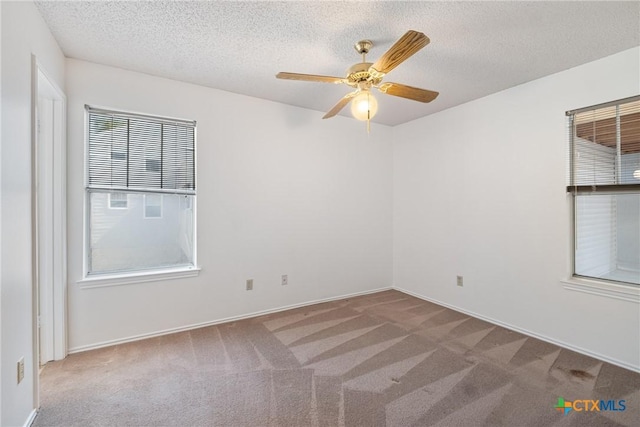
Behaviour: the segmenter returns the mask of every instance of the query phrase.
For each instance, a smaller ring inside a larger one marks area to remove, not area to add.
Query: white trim
[[[53,175],[54,163],[53,159],[54,129],[54,106],[53,99],[40,93],[50,91],[51,89],[44,90],[42,86],[49,86],[42,74],[38,71],[38,90],[36,104],[36,129],[34,153],[34,169],[33,174],[35,183],[34,192],[34,235],[36,274],[34,279],[37,283],[39,293],[36,298],[39,315],[37,327],[40,356],[39,363],[43,365],[54,358],[54,316],[53,297],[54,275],[55,266],[53,249],[54,219],[54,194]]]
[[[23,425],[23,427],[30,427],[33,423],[38,413],[38,409],[33,409],[32,412],[31,412]]]
[[[624,285],[596,280],[573,277],[559,281],[561,284],[567,290],[575,291],[627,301],[638,304],[640,304],[640,287],[629,285]]]
[[[40,349],[39,342],[39,328],[40,322],[38,317],[39,309],[40,292],[38,279],[39,269],[38,238],[37,203],[38,199],[37,195],[36,186],[38,174],[37,161],[37,138],[38,88],[39,78],[38,65],[36,57],[33,53],[31,56],[31,103],[30,107],[31,121],[31,148],[31,171],[30,175],[31,181],[31,265],[32,274],[31,290],[32,344],[32,372],[33,394],[32,407],[39,408],[39,374]]]
[[[2,97],[2,85],[0,85],[0,154],[3,146],[2,134],[2,106],[3,102],[1,100],[5,98]],[[2,397],[2,373],[0,368],[0,424],[2,421],[2,406],[1,402],[3,402]],[[0,203],[4,203],[4,199],[2,195],[2,170],[1,153],[0,155]],[[2,277],[2,257],[0,254],[0,308],[2,305],[1,279]],[[2,240],[2,229],[4,228],[4,224],[2,221],[2,209],[0,209],[0,243]],[[0,366],[5,366],[2,362],[2,351],[1,328],[0,330]],[[0,27],[2,22],[2,8],[0,5]],[[0,82],[2,81],[1,74],[2,76],[2,68],[0,65]],[[1,52],[2,48],[1,47],[2,43],[0,41],[0,58],[2,58]]]
[[[66,146],[67,142],[66,130],[67,116],[67,104],[66,95],[52,81],[48,79],[61,98],[59,107],[54,109],[54,114],[61,113],[57,116],[54,116],[59,134],[56,139],[61,143],[54,146],[54,266],[57,270],[54,275],[54,360],[63,360],[67,354],[67,217],[67,150]],[[55,166],[59,167],[56,172]]]
[[[333,297],[324,298],[316,300],[269,309],[241,315],[235,316],[179,327],[167,329],[150,333],[142,334],[120,339],[105,341],[99,343],[76,347],[69,349],[69,354],[77,353],[101,348],[145,339],[180,332],[221,324],[236,321],[242,320],[302,307],[338,300],[385,291],[393,289],[392,287],[386,287],[373,290],[364,291]]]
[[[132,273],[122,274],[110,274],[89,276],[81,280],[77,281],[81,289],[85,289],[123,285],[147,282],[192,277],[197,277],[201,269],[198,267],[185,267],[181,268],[165,269],[160,270],[138,271]]]
[[[175,124],[196,127],[197,123],[196,120],[187,119],[150,114],[125,110],[115,109],[107,107],[85,104],[84,108],[88,112],[99,114],[111,115],[119,117],[130,118],[137,118],[145,120],[151,119],[165,122],[171,124]]]
[[[55,360],[63,360],[67,354],[67,346],[66,285],[67,281],[66,200],[66,95],[50,76],[34,55],[32,59],[34,68],[33,75],[35,88],[33,98],[34,108],[37,109],[38,98],[42,92],[38,86],[42,77],[53,91],[48,94],[53,101],[53,129],[54,133],[52,149],[49,158],[41,159],[52,164],[52,179],[51,187],[53,192],[52,197],[52,230],[45,230],[46,233],[50,233],[52,237],[51,253],[53,270],[52,275],[52,294],[50,295],[52,304],[52,313],[45,326],[49,327],[53,336],[53,354],[49,355]],[[37,139],[37,129],[33,129],[33,134]],[[36,312],[36,330],[37,334],[37,310]],[[32,124],[37,127],[37,122]]]
[[[595,358],[626,369],[640,373],[640,366],[636,366],[583,348],[555,339],[500,321],[494,319],[468,310],[462,309],[456,306],[401,288],[393,285],[393,289],[407,294],[442,306],[474,317],[505,328],[511,330],[515,331],[570,350]]]
[[[85,106],[83,120],[84,131],[83,140],[84,155],[83,160],[83,171],[84,175],[83,184],[83,215],[82,234],[83,250],[82,248],[83,277],[86,277],[89,271],[89,240],[90,232],[89,228],[91,209],[90,210],[91,202],[90,204],[91,193],[86,190],[86,186],[89,181],[89,170],[88,166],[89,162],[89,146],[88,142],[89,136],[89,127],[88,123],[89,113]]]

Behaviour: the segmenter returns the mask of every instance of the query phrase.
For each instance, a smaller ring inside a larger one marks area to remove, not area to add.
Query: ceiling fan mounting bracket
[[[373,45],[373,42],[369,40],[362,40],[357,42],[354,46],[355,50],[360,54],[365,54],[369,53],[370,50]]]

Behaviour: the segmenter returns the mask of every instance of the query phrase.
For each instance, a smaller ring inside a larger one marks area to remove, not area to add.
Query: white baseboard
[[[35,419],[38,412],[38,410],[34,408],[25,422],[23,426],[24,427],[30,427],[33,423]]]
[[[310,301],[246,314],[219,319],[210,321],[173,328],[117,339],[71,348],[69,349],[68,354],[77,353],[101,348],[145,339],[155,337],[186,331],[219,324],[242,320],[302,307],[327,302],[375,293],[392,289],[392,287],[385,287],[372,290],[370,290]]]
[[[397,286],[393,286],[392,288],[399,291],[426,301],[434,303],[445,307],[474,317],[488,322],[541,340],[606,362],[632,371],[640,373],[640,366],[635,366],[626,362],[615,359],[565,342],[536,333],[523,328],[518,327],[474,312],[460,308],[450,304],[407,290]]]

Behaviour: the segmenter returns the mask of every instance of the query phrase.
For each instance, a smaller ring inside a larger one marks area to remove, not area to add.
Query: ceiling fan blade
[[[438,92],[428,90],[405,85],[401,84],[388,82],[381,84],[378,88],[380,91],[389,95],[396,96],[425,103],[433,101],[439,94]]]
[[[382,77],[425,46],[430,42],[429,38],[422,33],[413,30],[409,30],[384,54],[370,67],[369,72],[376,77]]]
[[[346,79],[339,77],[328,76],[316,75],[304,74],[283,72],[279,72],[275,77],[279,79],[284,79],[306,81],[332,83],[336,84],[343,83]]]
[[[351,100],[357,93],[357,91],[348,94],[343,97],[332,109],[323,116],[323,119],[327,119],[332,117],[339,113]]]

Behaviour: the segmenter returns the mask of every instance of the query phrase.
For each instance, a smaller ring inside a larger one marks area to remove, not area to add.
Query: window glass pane
[[[127,209],[128,205],[127,193],[114,192],[109,194],[109,207],[112,209]]]
[[[574,127],[573,149],[572,158],[574,170],[571,185],[588,185],[631,184],[638,183],[638,179],[633,177],[636,170],[640,170],[640,109],[640,101],[631,101],[619,105],[599,108],[575,114],[573,119]]]
[[[621,184],[640,184],[640,152],[635,153],[625,154],[621,156]]]
[[[620,117],[620,149],[622,154],[640,153],[640,100],[633,102],[627,103],[620,105],[619,111]]]
[[[602,145],[577,137],[574,141],[576,153],[574,162],[575,172],[575,184],[580,185],[599,185],[616,184],[616,149]]]
[[[90,191],[88,196],[90,200],[89,235],[89,274],[114,273],[148,269],[184,266],[193,266],[194,217],[193,210],[193,196],[179,195],[165,195],[130,193],[119,193],[127,195],[128,209],[109,209],[109,192]],[[152,221],[145,220],[145,198],[149,203],[150,208],[161,215]]]
[[[163,196],[156,194],[148,194],[144,196],[144,214],[145,218],[162,218],[162,208]]]
[[[577,275],[636,284],[640,284],[640,194],[588,194],[576,196],[576,236],[575,271]]]
[[[127,186],[127,133],[128,123],[126,119],[100,114],[91,114],[88,125],[90,137],[88,142],[90,155],[89,168],[89,185],[98,184],[116,186]]]

